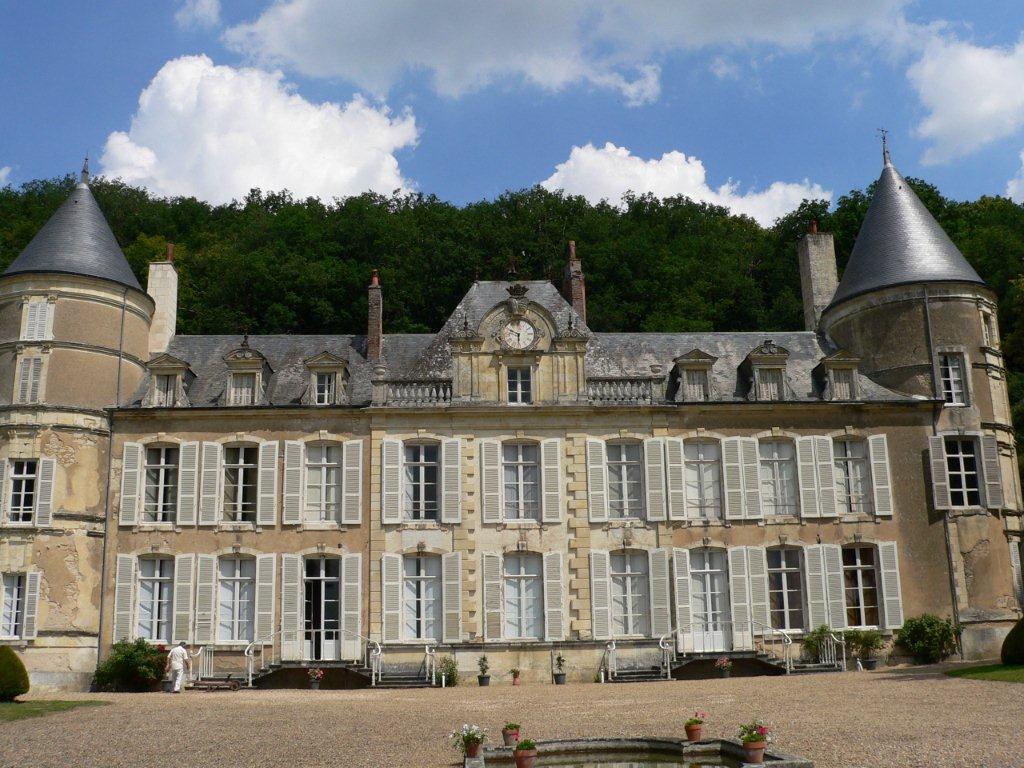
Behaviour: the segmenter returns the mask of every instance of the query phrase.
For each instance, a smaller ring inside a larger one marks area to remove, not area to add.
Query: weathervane
[[[889,131],[883,128],[876,129],[877,134],[881,137],[883,154],[883,161],[885,166],[887,167],[892,165],[888,147],[888,143],[887,139]]]

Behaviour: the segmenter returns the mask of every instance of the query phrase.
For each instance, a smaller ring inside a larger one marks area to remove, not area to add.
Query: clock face
[[[503,328],[501,332],[501,338],[504,344],[509,347],[515,349],[525,349],[533,343],[536,337],[536,330],[528,321],[519,319],[508,322]]]

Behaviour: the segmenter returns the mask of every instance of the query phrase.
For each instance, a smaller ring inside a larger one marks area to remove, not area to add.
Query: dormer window
[[[711,372],[717,358],[699,350],[695,349],[674,359],[677,381],[677,385],[675,397],[675,402],[702,402],[710,400],[712,396]]]
[[[831,387],[831,400],[847,401],[855,399],[855,371],[851,368],[836,368],[831,371],[830,377]]]
[[[756,399],[764,401],[779,401],[784,399],[784,377],[782,368],[758,367],[755,372],[756,382]]]
[[[821,359],[812,372],[815,389],[823,400],[838,401],[853,401],[859,398],[857,368],[861,359],[843,350],[838,350]]]
[[[255,404],[255,398],[257,379],[256,373],[231,373],[229,392],[228,404],[235,406],[245,406]]]
[[[272,375],[272,371],[264,356],[258,351],[250,347],[248,337],[245,336],[240,347],[232,351],[224,357],[229,373],[227,386],[223,399],[224,404],[231,406],[247,406],[260,405],[263,401],[264,388]]]
[[[508,366],[507,371],[507,391],[508,403],[512,405],[524,405],[533,403],[532,380],[532,369],[528,366]]]
[[[346,389],[346,360],[328,351],[325,351],[304,361],[309,373],[309,382],[307,392],[303,399],[304,403],[320,406],[328,406],[341,404],[345,402]]]
[[[767,340],[750,352],[740,365],[739,370],[742,381],[747,384],[747,400],[768,401],[781,401],[787,398],[786,367],[789,355],[789,351],[771,340]]]
[[[156,407],[170,407],[174,405],[178,386],[179,377],[175,374],[157,374],[154,379],[153,404]]]
[[[315,374],[315,404],[320,405],[329,405],[334,403],[335,399],[337,374],[333,372],[319,372]]]
[[[147,364],[150,374],[150,381],[149,390],[143,402],[144,406],[159,407],[174,407],[188,405],[185,392],[190,381],[195,378],[186,361],[179,359],[168,354],[164,353],[150,360]]]

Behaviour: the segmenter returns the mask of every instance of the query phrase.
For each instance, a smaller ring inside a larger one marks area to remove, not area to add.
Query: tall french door
[[[730,650],[732,646],[728,573],[726,552],[720,550],[696,549],[690,551],[690,583],[693,648],[694,652],[716,652]]]
[[[305,558],[304,597],[304,660],[317,661],[334,661],[340,659],[340,620],[341,562],[339,558],[315,556]]]

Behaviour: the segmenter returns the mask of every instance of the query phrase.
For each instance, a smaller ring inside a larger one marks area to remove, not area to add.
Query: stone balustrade
[[[601,405],[627,405],[650,404],[664,401],[664,392],[660,390],[663,384],[661,379],[646,377],[616,377],[614,378],[593,378],[587,380],[587,397],[591,403]]]
[[[390,381],[384,382],[385,400],[382,405],[394,407],[443,406],[451,404],[452,396],[452,385],[450,380],[442,380],[424,380]]]

